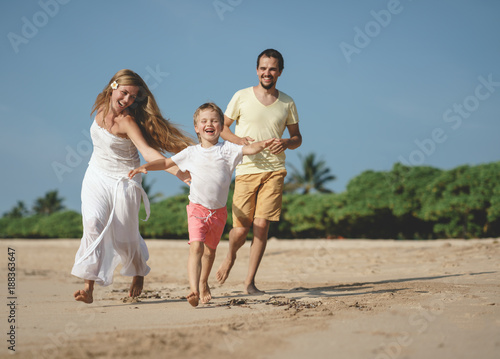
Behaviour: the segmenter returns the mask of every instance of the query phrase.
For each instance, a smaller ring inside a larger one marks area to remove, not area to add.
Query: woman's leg
[[[85,303],[89,304],[93,302],[93,298],[94,282],[93,280],[85,280],[85,283],[84,290],[77,290],[74,294],[75,300],[84,302]]]

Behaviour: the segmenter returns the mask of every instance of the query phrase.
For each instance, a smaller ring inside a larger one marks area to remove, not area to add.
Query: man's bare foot
[[[265,291],[262,291],[257,288],[254,283],[250,283],[252,284],[245,284],[245,290],[246,294],[255,295],[261,295],[265,294]]]
[[[92,293],[86,290],[78,290],[74,293],[74,297],[76,301],[81,301],[85,303],[89,304],[93,302],[93,298]]]
[[[229,252],[228,255],[221,264],[217,272],[216,273],[216,278],[219,284],[224,284],[224,283],[228,277],[236,258],[236,256],[232,257],[233,258],[229,257]]]
[[[201,302],[205,304],[210,302],[211,298],[212,300],[211,292],[209,286],[207,282],[203,283],[200,283],[200,296]]]
[[[144,277],[142,276],[134,276],[130,287],[129,294],[130,297],[138,297],[141,293],[143,288],[144,282]]]
[[[195,292],[192,292],[186,297],[189,303],[194,307],[198,306],[199,300],[199,294]]]

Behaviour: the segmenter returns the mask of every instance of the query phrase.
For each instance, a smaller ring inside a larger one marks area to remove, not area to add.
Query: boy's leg
[[[194,241],[190,243],[190,248],[188,262],[188,275],[190,287],[191,291],[187,297],[188,302],[195,307],[198,305],[199,299],[199,286],[201,271],[201,260],[204,250],[204,242]]]
[[[232,268],[236,259],[236,255],[238,250],[245,244],[247,236],[249,232],[250,228],[248,227],[235,227],[230,230],[229,236],[229,249],[225,259],[221,264],[216,274],[216,278],[219,283],[223,284],[229,275],[230,271]]]
[[[232,211],[233,227],[229,234],[229,250],[224,260],[221,264],[216,274],[216,278],[220,284],[223,284],[229,275],[236,259],[237,251],[245,244],[247,236],[250,230],[254,216],[257,194],[260,184],[260,175],[242,175],[236,177],[235,186],[235,191],[233,197]]]
[[[208,282],[208,280],[214,261],[216,254],[216,249],[213,249],[206,245],[205,245],[203,254],[202,259],[202,265],[200,281],[199,288],[200,286],[200,297],[202,303],[208,303],[212,298]]]

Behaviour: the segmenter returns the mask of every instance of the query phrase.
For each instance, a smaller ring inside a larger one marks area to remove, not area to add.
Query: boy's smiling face
[[[217,144],[220,134],[222,130],[222,123],[218,113],[211,109],[204,109],[199,113],[195,128],[196,133],[201,137],[201,143],[202,147],[209,147],[213,145]]]

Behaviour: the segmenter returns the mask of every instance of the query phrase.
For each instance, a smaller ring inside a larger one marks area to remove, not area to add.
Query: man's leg
[[[267,244],[269,227],[271,221],[278,221],[281,215],[282,197],[284,183],[284,179],[286,175],[286,170],[266,173],[262,175],[262,183],[260,187],[256,201],[256,206],[253,224],[253,232],[254,236],[251,247],[248,272],[245,282],[245,289],[248,294],[254,294],[259,295],[264,293],[255,286],[255,277],[265,251]]]
[[[247,236],[249,232],[250,228],[246,227],[234,227],[229,234],[229,250],[224,260],[221,264],[216,274],[216,278],[219,283],[222,284],[225,282],[235,261],[237,252],[245,243]]]
[[[255,218],[253,226],[254,238],[253,238],[250,251],[249,266],[246,280],[245,281],[245,289],[246,293],[251,294],[260,295],[266,293],[258,289],[255,285],[255,277],[265,251],[267,243],[268,237],[268,232],[270,224],[270,221],[260,218]]]

